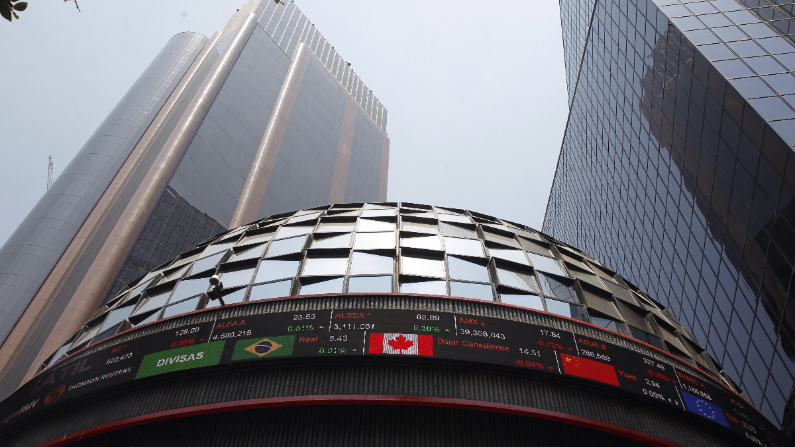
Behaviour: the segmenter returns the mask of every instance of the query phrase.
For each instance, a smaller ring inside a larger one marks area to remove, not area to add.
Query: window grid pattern
[[[680,4],[639,0],[599,1],[596,6],[543,227],[545,232],[594,254],[660,301],[691,332],[729,378],[739,384],[751,402],[773,421],[782,422],[795,371],[795,305],[792,273],[795,256],[795,157],[779,128],[748,95],[739,78],[728,79],[727,70],[712,55],[703,35],[724,33],[716,26],[704,29],[710,18],[698,18],[701,28],[691,28],[670,15],[692,16],[711,7],[732,21],[732,12],[748,12],[733,0]],[[749,74],[746,79],[769,79],[757,71]],[[744,40],[762,46],[761,37]],[[742,65],[754,62],[735,57]]]

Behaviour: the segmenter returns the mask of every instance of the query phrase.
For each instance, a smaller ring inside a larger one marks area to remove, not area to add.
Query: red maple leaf
[[[403,335],[400,335],[395,338],[387,341],[387,342],[393,349],[400,350],[406,350],[410,348],[414,345],[414,342],[406,339]]]

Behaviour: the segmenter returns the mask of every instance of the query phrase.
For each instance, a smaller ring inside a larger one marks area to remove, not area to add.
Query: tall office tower
[[[389,139],[386,134],[386,110],[346,62],[293,3],[251,0],[234,15],[225,28],[209,39],[193,33],[176,34],[136,82],[2,248],[0,258],[0,398],[13,391],[54,348],[61,345],[82,321],[118,290],[166,260],[210,236],[264,216],[293,209],[347,201],[383,200],[386,196]]]
[[[674,0],[563,0],[561,4],[570,113],[543,228],[548,233],[593,253],[667,306],[762,413],[792,432],[793,378],[795,371],[795,286],[792,267],[795,260],[795,115],[795,48],[792,41],[792,3],[778,0],[724,0],[693,2]]]

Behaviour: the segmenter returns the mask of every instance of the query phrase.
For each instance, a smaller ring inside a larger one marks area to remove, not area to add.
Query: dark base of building
[[[729,439],[697,418],[678,415],[620,394],[591,389],[561,380],[550,381],[535,374],[517,374],[497,369],[439,363],[431,368],[426,362],[372,362],[357,359],[322,364],[287,361],[265,367],[247,368],[221,368],[196,374],[182,374],[92,396],[35,419],[0,438],[0,446],[132,445],[167,446],[354,445],[414,446],[521,445],[569,446],[596,445],[624,446],[647,445],[671,446],[676,445],[699,446],[737,445],[737,438]]]

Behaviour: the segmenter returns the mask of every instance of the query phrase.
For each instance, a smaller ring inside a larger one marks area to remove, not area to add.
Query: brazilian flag
[[[274,336],[262,337],[240,340],[236,342],[232,358],[232,361],[258,359],[268,357],[287,356],[292,354],[294,345],[295,335],[287,335],[285,336]]]

